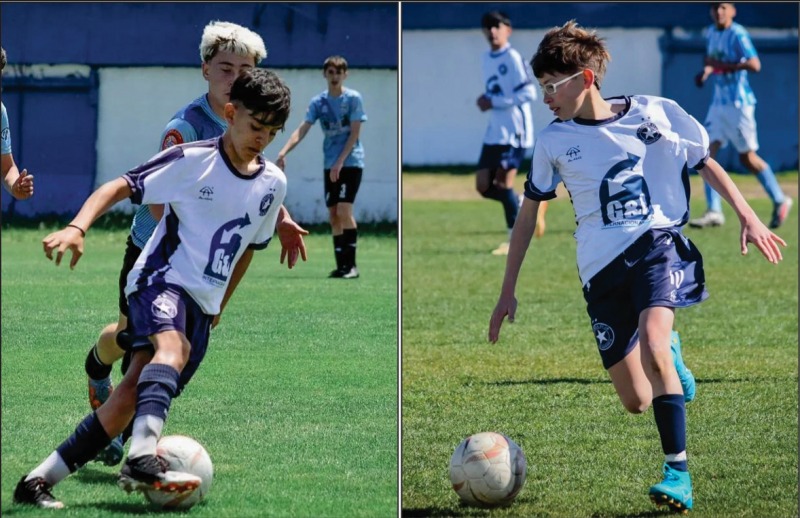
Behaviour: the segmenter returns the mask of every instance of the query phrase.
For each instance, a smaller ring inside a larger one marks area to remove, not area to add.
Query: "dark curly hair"
[[[233,83],[230,94],[230,102],[234,103],[239,102],[247,109],[251,111],[252,115],[264,125],[277,126],[283,128],[289,116],[290,110],[291,95],[290,90],[279,76],[270,70],[258,68],[256,69],[243,71]]]

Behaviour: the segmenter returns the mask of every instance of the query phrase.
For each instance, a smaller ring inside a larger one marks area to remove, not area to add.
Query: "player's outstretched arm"
[[[302,236],[310,234],[309,232],[298,225],[290,216],[285,206],[281,205],[276,225],[276,229],[281,245],[281,251],[280,262],[282,265],[288,256],[288,268],[292,269],[300,256],[305,263],[307,259],[306,247]]]
[[[748,254],[747,243],[753,243],[761,252],[769,262],[776,264],[783,259],[778,245],[787,246],[786,242],[767,228],[759,219],[740,192],[725,170],[713,159],[709,158],[705,166],[699,172],[705,181],[719,193],[731,206],[737,215],[741,224],[740,243],[742,256]]]
[[[503,321],[507,316],[510,323],[514,322],[517,303],[514,293],[520,270],[535,229],[538,210],[540,202],[525,198],[514,225],[510,242],[501,294],[490,319],[488,339],[491,343],[497,343]]]
[[[214,316],[211,326],[212,330],[219,324],[222,312],[226,306],[237,287],[244,276],[252,261],[254,254],[254,250],[247,248],[244,252],[240,259],[236,263],[231,273],[230,280],[227,287],[220,306],[220,313]]]
[[[276,164],[281,170],[285,170],[285,157],[306,135],[312,125],[308,121],[303,121],[297,129],[292,134],[289,139],[280,151],[276,159]]]
[[[123,199],[130,197],[132,192],[128,184],[123,178],[119,177],[102,185],[85,201],[77,216],[63,229],[52,233],[45,237],[42,242],[45,255],[49,260],[53,260],[53,251],[57,250],[55,262],[57,266],[61,263],[64,253],[71,249],[72,255],[69,268],[74,269],[83,253],[84,237],[92,223],[112,206]]]

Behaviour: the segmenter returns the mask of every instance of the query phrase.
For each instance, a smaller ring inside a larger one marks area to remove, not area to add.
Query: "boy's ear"
[[[583,77],[584,83],[584,88],[590,88],[595,82],[595,74],[593,70],[586,68],[588,69],[584,69]]]
[[[224,107],[224,115],[226,120],[230,125],[234,118],[236,111],[236,107],[233,103],[227,102]]]

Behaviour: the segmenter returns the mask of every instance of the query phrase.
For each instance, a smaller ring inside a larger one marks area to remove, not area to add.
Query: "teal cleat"
[[[686,514],[693,507],[692,488],[691,478],[689,473],[673,469],[666,462],[663,466],[664,478],[662,482],[651,487],[649,491],[650,499],[658,506],[665,505],[669,506],[670,510],[677,513]]]
[[[98,453],[94,460],[96,462],[101,462],[107,466],[114,466],[120,463],[124,455],[122,435],[113,438],[109,445]]]
[[[695,398],[696,388],[695,378],[691,371],[686,367],[683,361],[681,351],[681,341],[677,331],[672,331],[671,338],[671,349],[675,366],[683,391],[685,403],[692,401]]]
[[[88,378],[88,388],[89,402],[92,410],[97,410],[111,395],[113,393],[114,387],[110,376],[102,380],[93,380],[92,378]]]

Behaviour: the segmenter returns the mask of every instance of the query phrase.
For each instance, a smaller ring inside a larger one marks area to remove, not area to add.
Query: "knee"
[[[624,407],[629,413],[634,414],[640,414],[645,412],[650,407],[651,401],[648,397],[647,399],[640,397],[631,397],[622,399],[622,403]]]

